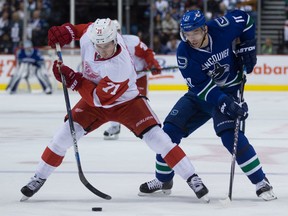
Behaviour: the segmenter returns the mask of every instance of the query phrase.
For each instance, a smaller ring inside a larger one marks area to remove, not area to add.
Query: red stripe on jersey
[[[58,167],[61,164],[64,157],[65,156],[60,156],[55,153],[47,147],[46,148],[42,155],[42,160],[46,162],[48,164],[54,167]]]
[[[170,168],[173,168],[177,163],[183,159],[186,155],[182,149],[177,145],[173,148],[173,149],[169,151],[167,155],[164,158],[165,162],[169,165]]]

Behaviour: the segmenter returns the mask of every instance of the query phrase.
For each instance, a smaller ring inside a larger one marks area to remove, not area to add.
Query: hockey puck
[[[94,207],[93,206],[92,211],[102,211],[102,207]]]

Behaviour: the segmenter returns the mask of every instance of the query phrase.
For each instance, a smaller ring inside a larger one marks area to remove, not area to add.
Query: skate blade
[[[167,196],[171,194],[171,190],[169,189],[167,190],[161,190],[151,193],[146,193],[140,192],[139,191],[138,196],[145,196],[148,197],[146,196],[155,197]]]
[[[205,195],[199,199],[201,200],[201,201],[205,203],[210,203],[210,198],[206,195]]]
[[[259,195],[259,197],[266,201],[269,201],[277,199],[277,198],[273,191],[271,190],[269,191],[263,192],[263,193]]]
[[[24,195],[23,195],[21,199],[20,198],[20,202],[22,202],[26,201],[31,197],[28,197]]]
[[[104,140],[118,140],[119,139],[119,135],[117,133],[116,135],[106,136],[104,136]]]

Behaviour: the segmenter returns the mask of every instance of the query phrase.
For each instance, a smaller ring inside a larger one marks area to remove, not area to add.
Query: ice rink
[[[209,196],[212,201],[208,204],[202,203],[184,181],[179,176],[175,176],[173,189],[171,195],[166,197],[138,197],[138,189],[140,184],[154,178],[154,154],[143,141],[137,138],[123,126],[119,140],[115,141],[103,141],[103,133],[108,125],[104,125],[96,131],[81,139],[78,143],[82,166],[86,177],[90,183],[98,189],[112,196],[112,200],[104,200],[96,196],[84,187],[78,177],[73,148],[69,149],[62,165],[50,176],[41,190],[26,202],[20,202],[21,194],[20,190],[29,180],[33,174],[42,152],[57,129],[62,123],[66,111],[63,93],[60,91],[52,95],[20,93],[15,95],[0,93],[0,143],[1,147],[0,180],[1,189],[0,202],[0,215],[5,216],[75,216],[101,215],[110,216],[210,216],[271,216],[288,216],[288,92],[245,92],[245,98],[249,106],[249,117],[246,124],[246,133],[257,152],[266,174],[273,186],[278,199],[270,202],[263,201],[256,196],[255,188],[237,166],[234,183],[232,204],[224,207],[219,201],[226,198],[228,192],[231,157],[222,145],[220,139],[215,135],[211,120],[188,138],[184,139],[181,145],[194,164],[198,173],[210,191]],[[175,102],[186,92],[162,92],[152,91],[149,96],[151,105],[162,122]],[[80,98],[77,94],[69,92],[72,106]],[[91,207],[103,207],[103,212],[92,212]]]

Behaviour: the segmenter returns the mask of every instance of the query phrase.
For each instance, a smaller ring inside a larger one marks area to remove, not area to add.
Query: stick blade
[[[87,180],[83,173],[84,172],[79,172],[79,176],[81,181],[84,185],[86,188],[99,197],[107,200],[111,200],[112,198],[111,196],[102,192],[91,185]]]
[[[228,196],[226,199],[223,199],[219,200],[219,201],[223,207],[229,207],[231,205],[232,201]]]

